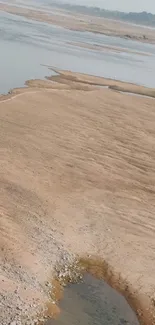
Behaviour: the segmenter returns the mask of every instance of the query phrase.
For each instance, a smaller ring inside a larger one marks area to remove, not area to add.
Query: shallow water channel
[[[78,284],[69,284],[65,289],[64,293],[64,297],[59,304],[61,311],[57,319],[52,320],[48,320],[44,325],[79,325],[77,324],[86,325],[138,325],[139,322],[135,314],[128,304],[124,297],[115,290],[110,287],[107,283],[102,280],[98,280],[89,274],[84,275],[84,281]]]

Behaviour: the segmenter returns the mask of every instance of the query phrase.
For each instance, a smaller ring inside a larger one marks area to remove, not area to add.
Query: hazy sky
[[[91,5],[95,6],[99,6],[105,8],[105,9],[125,11],[134,11],[138,12],[142,11],[146,11],[150,12],[155,13],[155,0],[70,0],[66,1],[62,0],[65,2],[84,4],[91,6]]]

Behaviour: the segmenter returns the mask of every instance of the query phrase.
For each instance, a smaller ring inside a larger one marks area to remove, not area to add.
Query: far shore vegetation
[[[114,11],[106,10],[102,8],[89,6],[69,4],[68,3],[54,2],[54,1],[51,3],[57,7],[66,9],[66,10],[78,12],[82,14],[87,14],[100,17],[123,21],[153,27],[155,27],[155,14],[149,13],[145,11],[141,12],[131,12],[127,13],[118,11]]]

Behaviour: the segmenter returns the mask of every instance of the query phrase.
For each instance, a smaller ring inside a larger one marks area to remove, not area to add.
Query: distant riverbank
[[[114,36],[121,37],[127,39],[144,42],[151,43],[155,43],[155,36],[154,29],[150,29],[146,27],[123,22],[118,20],[114,20],[105,18],[97,17],[93,15],[86,15],[74,12],[67,10],[63,10],[63,8],[59,8],[56,6],[49,6],[45,4],[45,8],[40,6],[38,8],[33,6],[28,6],[21,5],[17,3],[14,7],[13,5],[6,3],[0,3],[0,10],[13,14],[23,16],[27,18],[34,19],[38,21],[42,21],[76,31],[85,31],[110,36]]]

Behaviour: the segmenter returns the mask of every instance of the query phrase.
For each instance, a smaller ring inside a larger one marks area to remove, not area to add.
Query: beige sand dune
[[[155,99],[130,96],[107,89],[98,88],[88,83],[98,84],[98,78],[67,73],[63,72],[61,84],[48,81],[30,81],[31,87],[24,90],[16,90],[7,98],[1,98],[0,107],[0,290],[0,324],[7,324],[15,319],[22,317],[22,324],[26,324],[27,315],[31,315],[49,299],[45,284],[59,259],[65,254],[77,254],[82,257],[95,256],[99,259],[107,261],[115,275],[115,280],[127,296],[130,292],[130,302],[136,306],[142,324],[149,325],[154,323],[155,279],[154,275],[155,263],[155,131],[154,123],[155,119]],[[81,82],[87,79],[85,85]],[[80,80],[79,85],[75,80]]]

